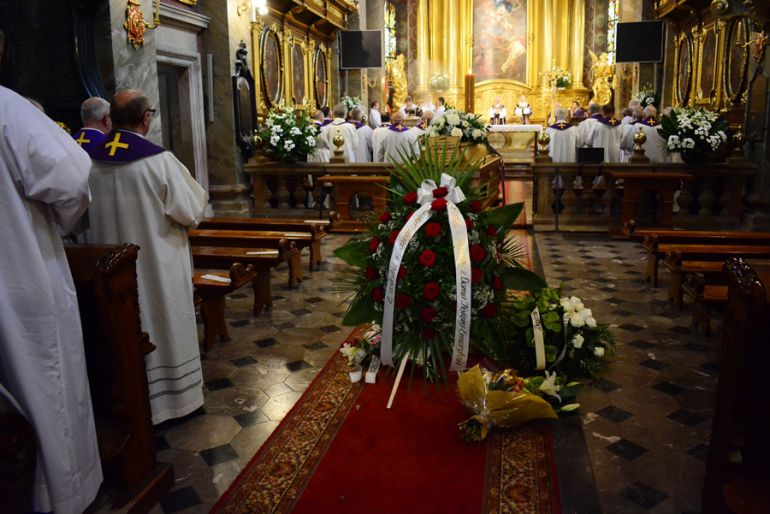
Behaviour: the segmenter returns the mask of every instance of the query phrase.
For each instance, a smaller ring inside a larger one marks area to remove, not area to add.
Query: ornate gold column
[[[571,4],[570,19],[571,24],[569,45],[570,45],[569,65],[565,67],[571,72],[573,80],[573,84],[580,85],[583,83],[584,42],[585,32],[585,0],[572,0]]]

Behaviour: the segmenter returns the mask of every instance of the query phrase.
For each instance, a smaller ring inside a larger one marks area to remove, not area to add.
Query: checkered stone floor
[[[564,294],[581,297],[600,323],[611,323],[618,339],[617,351],[606,373],[586,387],[578,398],[581,405],[580,415],[603,513],[676,513],[699,512],[718,371],[717,362],[721,335],[718,330],[707,339],[691,327],[692,305],[680,311],[666,301],[667,273],[661,270],[661,286],[655,290],[644,281],[646,257],[639,243],[609,240],[606,236],[542,233],[536,235],[537,246],[546,277],[551,286],[562,285]]]

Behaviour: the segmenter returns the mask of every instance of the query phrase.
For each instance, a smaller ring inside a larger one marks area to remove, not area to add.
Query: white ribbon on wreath
[[[457,300],[455,329],[451,371],[466,369],[469,346],[471,322],[471,268],[467,228],[462,215],[456,204],[466,200],[461,188],[457,187],[455,177],[442,173],[439,187],[434,180],[424,180],[416,195],[421,206],[406,223],[396,239],[388,268],[388,275],[384,299],[384,305],[380,359],[383,365],[393,366],[393,329],[394,307],[398,274],[404,254],[411,240],[417,232],[432,216],[431,205],[434,199],[433,190],[444,186],[447,190],[446,200],[456,268],[456,293]]]

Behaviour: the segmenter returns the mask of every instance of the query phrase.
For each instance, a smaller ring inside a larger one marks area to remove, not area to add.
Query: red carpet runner
[[[217,513],[390,514],[560,513],[550,426],[535,425],[519,430],[497,431],[482,445],[460,442],[457,423],[468,417],[468,413],[455,398],[454,388],[427,386],[417,377],[408,389],[406,375],[391,411],[385,408],[393,377],[381,372],[375,385],[351,384],[347,375],[346,359],[337,353],[212,510]]]

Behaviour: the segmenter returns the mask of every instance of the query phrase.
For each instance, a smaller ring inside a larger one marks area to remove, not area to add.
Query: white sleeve
[[[165,206],[165,214],[178,223],[184,226],[196,226],[202,219],[207,203],[207,193],[193,177],[185,166],[169,151],[163,154],[166,159],[165,163],[166,191],[164,202]]]

